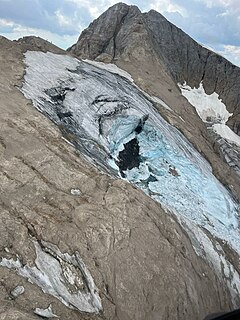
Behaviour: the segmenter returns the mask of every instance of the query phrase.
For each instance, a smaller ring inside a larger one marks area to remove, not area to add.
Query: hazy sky
[[[67,48],[76,42],[81,31],[88,26],[91,21],[96,18],[110,6],[118,2],[114,0],[0,0],[0,34],[10,39],[17,39],[25,35],[36,35],[48,40],[62,48]],[[137,5],[143,11],[148,11],[154,9],[160,12],[168,19],[182,29],[200,43],[227,57],[231,61],[240,66],[240,0],[151,0],[147,1],[141,0],[126,0],[125,3]]]

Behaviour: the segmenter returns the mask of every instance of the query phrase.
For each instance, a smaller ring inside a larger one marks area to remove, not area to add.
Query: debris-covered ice
[[[108,63],[106,65],[106,63],[94,61],[95,60],[84,59],[85,62],[97,67],[108,71],[119,75],[122,77],[124,77],[130,81],[133,82],[133,80],[130,74],[127,72],[118,67],[114,64]]]
[[[92,313],[97,313],[102,309],[101,300],[99,296],[98,291],[95,285],[92,277],[77,251],[72,256],[67,253],[63,253],[54,245],[46,242],[42,242],[41,245],[35,240],[34,243],[36,254],[35,266],[23,265],[21,261],[18,257],[9,259],[3,258],[0,262],[0,266],[15,270],[19,275],[28,279],[32,283],[37,285],[45,292],[55,297],[67,306],[71,308],[75,308],[81,311]]]

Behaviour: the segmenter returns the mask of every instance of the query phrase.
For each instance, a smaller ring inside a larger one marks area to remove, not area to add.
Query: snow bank
[[[46,242],[42,242],[41,246],[37,241],[33,241],[36,252],[35,266],[23,265],[18,257],[17,260],[3,258],[0,262],[0,266],[6,267],[10,269],[14,269],[19,275],[28,279],[32,283],[34,283],[42,289],[44,293],[47,293],[57,298],[64,304],[70,308],[75,308],[81,311],[92,313],[97,313],[102,309],[101,300],[98,294],[98,291],[95,285],[92,277],[82,260],[78,252],[75,252],[72,256],[67,253],[61,253],[59,249],[54,245]]]
[[[230,129],[227,125],[223,124],[214,124],[212,127],[215,132],[223,138],[230,142],[231,143],[233,143],[240,147],[240,137]]]
[[[226,106],[219,97],[219,95],[215,92],[210,95],[206,94],[202,82],[200,83],[199,88],[191,88],[185,81],[183,85],[179,84],[178,85],[182,93],[187,99],[196,109],[197,113],[204,122],[209,123],[213,125],[212,127],[215,132],[230,143],[240,146],[240,137],[231,130],[226,124],[229,118],[233,115],[228,112]]]
[[[114,64],[108,63],[99,62],[92,60],[84,59],[83,61],[97,67],[108,71],[119,75],[127,79],[131,82],[135,82],[134,81],[129,73],[118,67]]]
[[[180,88],[182,93],[187,99],[196,109],[197,113],[204,122],[224,123],[225,124],[231,115],[227,110],[225,105],[219,97],[219,95],[215,92],[210,95],[206,94],[202,82],[200,83],[199,88],[192,88],[184,82],[184,85],[178,84]]]

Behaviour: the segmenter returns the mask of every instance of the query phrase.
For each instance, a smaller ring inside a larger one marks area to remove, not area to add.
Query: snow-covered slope
[[[185,96],[192,106],[194,106],[198,114],[202,120],[206,125],[210,133],[210,135],[214,136],[214,142],[217,142],[220,153],[225,161],[235,170],[238,175],[240,175],[240,137],[227,125],[227,121],[231,118],[232,114],[228,112],[226,106],[219,97],[219,96],[215,91],[211,94],[206,93],[202,82],[200,83],[198,88],[191,88],[185,81],[182,86],[179,82],[178,85],[181,90],[183,96]]]
[[[32,283],[36,284],[41,288],[44,293],[47,293],[57,298],[64,304],[70,308],[75,308],[81,311],[92,313],[96,312],[97,313],[102,309],[101,300],[98,294],[98,291],[95,285],[92,277],[77,251],[72,256],[67,253],[62,254],[56,246],[50,243],[41,243],[41,246],[37,241],[33,241],[36,252],[36,266],[31,266],[22,263],[18,256],[16,260],[3,258],[0,264],[1,266],[13,269],[21,276],[28,279]]]
[[[118,176],[131,182],[150,196],[161,203],[164,207],[177,217],[192,238],[191,227],[196,230],[194,238],[194,246],[198,252],[204,255],[208,249],[209,259],[215,259],[210,251],[213,250],[220,260],[225,258],[222,253],[221,242],[227,242],[233,249],[239,253],[240,244],[239,235],[238,208],[236,204],[229,193],[213,175],[209,164],[193,147],[179,131],[167,123],[154,108],[152,102],[127,78],[73,58],[50,53],[34,52],[26,52],[25,62],[27,66],[25,78],[22,90],[25,96],[33,101],[34,106],[56,123],[64,133],[66,138],[73,144],[91,161],[113,176]],[[240,287],[233,278],[234,268],[226,261],[225,272],[232,275],[230,283],[233,288],[234,294],[238,294]],[[203,238],[211,242],[212,237],[220,240],[218,245],[219,253],[207,245],[203,248]]]
[[[219,95],[215,92],[210,95],[206,94],[205,90],[201,81],[199,88],[191,88],[186,82],[182,85],[178,84],[180,88],[182,93],[195,108],[201,119],[205,122],[216,122],[225,124],[231,115],[227,110],[225,104],[219,99]]]
[[[195,108],[200,117],[204,122],[208,123],[213,124],[213,130],[217,133],[222,137],[230,142],[240,146],[240,137],[229,128],[226,124],[229,118],[233,115],[228,112],[226,107],[220,98],[218,94],[214,92],[210,95],[206,94],[205,90],[203,86],[202,81],[198,88],[191,88],[186,82],[182,85],[178,84],[180,88],[182,93]]]

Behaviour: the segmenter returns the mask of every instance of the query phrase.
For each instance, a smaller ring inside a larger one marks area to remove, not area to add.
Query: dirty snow
[[[152,101],[157,103],[161,105],[166,109],[169,111],[173,111],[163,100],[158,97],[154,96],[151,96],[145,93],[146,96],[150,98],[151,101],[152,99]]]
[[[138,90],[142,92],[147,98],[153,102],[157,103],[164,107],[166,109],[170,111],[173,111],[163,100],[158,97],[154,96],[152,96],[148,94],[137,86],[134,82],[133,78],[132,77],[129,73],[115,65],[115,64],[99,62],[92,60],[85,59],[82,61],[84,61],[97,67],[108,71],[115,74],[120,75],[120,76],[125,78],[131,82],[132,82],[132,84],[138,88]]]
[[[40,317],[49,318],[59,318],[58,316],[54,314],[52,309],[52,305],[50,304],[48,308],[45,309],[37,308],[34,310],[34,313],[40,316]]]
[[[25,288],[22,286],[18,286],[14,288],[11,292],[12,293],[10,293],[13,298],[17,298],[17,297],[25,292]]]
[[[228,142],[233,143],[240,147],[240,136],[239,136],[230,129],[227,125],[223,124],[214,124],[212,127],[215,132],[223,138],[227,140]]]
[[[179,83],[178,85],[182,93],[193,106],[195,107],[198,114],[203,121],[212,125],[212,129],[219,135],[230,143],[240,146],[240,137],[231,130],[226,124],[229,118],[233,115],[228,112],[226,106],[219,97],[219,95],[215,92],[209,95],[206,93],[202,82],[200,83],[199,88],[192,88],[184,82],[183,86]]]
[[[71,256],[66,253],[61,253],[57,246],[46,242],[42,242],[41,247],[37,241],[33,241],[36,252],[35,266],[23,265],[18,257],[9,259],[3,258],[0,262],[0,266],[15,270],[19,275],[26,278],[31,282],[39,286],[44,292],[54,296],[64,304],[70,308],[75,308],[81,311],[92,313],[97,313],[102,309],[101,300],[91,275],[87,269],[78,252]]]
[[[127,72],[120,68],[114,64],[108,63],[98,62],[93,60],[83,59],[83,61],[97,67],[113,73],[121,76],[127,79],[131,82],[134,82],[131,75]]]
[[[219,97],[219,95],[214,92],[210,95],[206,94],[204,87],[202,82],[200,83],[199,88],[192,88],[184,82],[184,85],[178,84],[180,88],[182,93],[187,99],[196,109],[197,113],[204,122],[208,122],[221,123],[225,124],[231,115],[227,110],[225,105]]]

